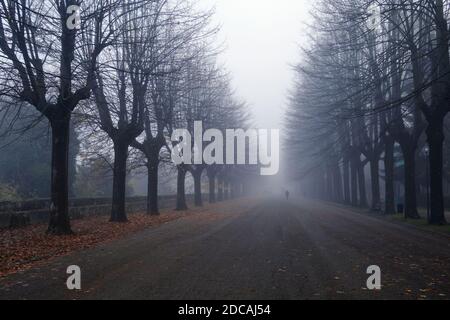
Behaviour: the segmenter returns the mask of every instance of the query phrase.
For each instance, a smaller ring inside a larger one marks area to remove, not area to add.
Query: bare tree
[[[170,149],[167,143],[172,133],[176,117],[176,109],[183,93],[183,86],[182,79],[186,66],[194,59],[203,53],[191,49],[196,47],[198,43],[210,41],[218,29],[210,26],[210,21],[213,11],[196,11],[190,2],[176,2],[172,5],[169,1],[169,6],[159,14],[159,19],[155,19],[155,33],[153,55],[153,62],[155,66],[155,72],[149,84],[149,90],[146,102],[144,129],[145,135],[143,139],[136,139],[133,143],[133,147],[139,150],[145,155],[148,174],[147,214],[159,215],[158,196],[158,172],[163,148]]]
[[[305,52],[305,61],[297,68],[302,82],[296,85],[287,119],[291,128],[300,123],[307,129],[291,130],[292,136],[303,136],[293,140],[298,147],[297,151],[307,149],[306,172],[318,171],[314,164],[318,158],[342,161],[344,176],[344,197],[347,203],[365,205],[365,164],[370,162],[372,201],[372,208],[377,208],[380,198],[379,163],[383,154],[385,166],[385,211],[391,214],[394,210],[394,150],[396,142],[401,146],[405,163],[404,175],[406,211],[405,216],[409,218],[419,218],[416,196],[416,157],[421,147],[420,141],[425,128],[424,118],[428,122],[427,139],[430,147],[431,189],[432,206],[430,224],[445,224],[442,185],[442,148],[444,136],[443,123],[449,104],[450,65],[448,47],[448,1],[416,1],[387,0],[383,1],[359,0],[341,0],[332,2],[319,2],[316,9],[311,48]],[[317,189],[327,194],[340,191],[339,178],[316,173],[315,177],[320,179]],[[336,153],[332,147],[339,141],[342,147]]]
[[[52,164],[51,195],[52,201],[48,234],[67,234],[71,233],[68,209],[68,158],[70,125],[71,115],[80,102],[89,98],[94,83],[97,60],[104,49],[113,41],[117,30],[113,28],[111,13],[117,6],[120,1],[108,0],[103,1],[79,0],[50,1],[46,0],[1,0],[0,5],[0,66],[2,75],[1,88],[2,95],[11,97],[15,101],[32,106],[48,119],[52,130]],[[73,21],[77,8],[81,8],[80,19],[80,28]]]

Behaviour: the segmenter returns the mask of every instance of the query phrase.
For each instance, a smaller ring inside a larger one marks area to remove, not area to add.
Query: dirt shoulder
[[[30,226],[24,228],[12,230],[0,230],[0,278],[22,271],[26,270],[55,258],[69,254],[73,252],[87,249],[100,244],[123,238],[127,236],[152,227],[156,227],[172,221],[197,214],[210,214],[214,219],[214,213],[226,210],[226,206],[230,206],[230,202],[223,202],[181,212],[173,210],[162,210],[161,216],[151,216],[144,214],[130,214],[128,223],[109,223],[109,218],[105,216],[88,218],[72,221],[72,227],[74,235],[57,237],[46,235],[47,225],[43,224]]]

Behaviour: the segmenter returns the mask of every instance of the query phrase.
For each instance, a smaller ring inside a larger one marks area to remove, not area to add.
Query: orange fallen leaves
[[[47,225],[35,225],[20,229],[12,230],[0,230],[0,278],[17,272],[26,270],[49,259],[65,255],[75,251],[82,250],[132,234],[154,226],[161,225],[171,221],[190,216],[200,219],[205,223],[218,219],[224,214],[236,213],[250,207],[254,202],[242,199],[237,201],[224,202],[199,208],[192,211],[180,212],[169,210],[163,211],[160,216],[151,216],[144,214],[130,214],[128,223],[110,223],[105,216],[88,218],[72,221],[72,229],[75,234],[70,236],[50,236],[45,234]]]
[[[170,212],[157,217],[142,214],[130,215],[128,223],[109,223],[107,217],[93,217],[72,221],[72,228],[75,234],[70,236],[60,236],[58,237],[45,235],[46,225],[37,225],[15,230],[0,230],[0,277],[13,273],[27,269],[37,262],[47,260],[54,257],[61,256],[74,251],[86,249],[100,243],[107,242],[150,227],[163,224],[170,221],[189,215],[189,212],[184,213]]]

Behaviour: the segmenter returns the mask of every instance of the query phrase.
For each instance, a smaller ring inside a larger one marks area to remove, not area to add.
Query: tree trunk
[[[380,193],[379,172],[379,160],[378,156],[375,156],[370,162],[371,177],[372,201],[371,209],[374,211],[380,211],[381,209],[381,197]]]
[[[341,170],[339,165],[337,162],[335,168],[334,173],[334,177],[333,182],[334,180],[335,197],[335,201],[338,203],[342,203],[343,202],[343,198],[342,179]]]
[[[249,183],[248,179],[245,179],[242,185],[242,195],[244,196],[246,196],[250,195],[250,181]]]
[[[202,184],[201,186],[202,179],[202,175],[203,169],[198,169],[193,173],[194,183],[194,189],[195,193],[194,200],[195,206],[199,207],[203,206],[202,191]]]
[[[208,174],[209,182],[209,203],[215,203],[216,201],[216,195],[215,191],[216,187],[215,180],[215,174],[211,173]]]
[[[333,199],[333,180],[332,175],[333,175],[332,171],[331,166],[328,166],[326,173],[326,186],[327,190],[326,195],[326,200],[328,201],[332,201]]]
[[[229,184],[228,182],[224,182],[224,200],[228,200],[229,198]]]
[[[431,210],[429,219],[429,223],[435,225],[442,225],[446,224],[443,190],[443,144],[445,138],[443,128],[443,118],[438,118],[434,121],[429,123],[427,130],[427,137],[429,148],[430,185],[430,198]]]
[[[359,195],[359,206],[363,208],[367,208],[368,206],[365,181],[365,174],[363,162],[359,161],[358,168],[358,175]]]
[[[318,199],[322,200],[326,200],[326,176],[322,169],[318,174]]]
[[[236,197],[236,190],[237,192],[236,185],[236,184],[233,180],[230,184],[230,197],[231,199],[235,199]]]
[[[415,156],[416,152],[416,148],[409,148],[403,145],[402,148],[404,157],[405,167],[404,166],[405,172],[404,171],[405,179],[405,218],[415,219],[419,219],[420,217],[417,210],[416,177],[416,158]]]
[[[391,137],[386,137],[385,148],[385,157],[384,161],[385,167],[385,214],[392,215],[396,213],[395,206],[394,179],[394,141]]]
[[[72,234],[70,223],[69,210],[69,199],[68,195],[69,191],[68,170],[69,162],[70,117],[70,113],[68,113],[50,120],[52,131],[52,157],[51,192],[51,196],[50,219],[47,234],[62,235]]]
[[[126,222],[127,218],[125,206],[126,204],[126,172],[128,153],[128,144],[121,141],[116,141],[118,142],[114,142],[114,148],[115,156],[114,160],[113,177],[113,196],[112,203],[111,222]]]
[[[147,168],[148,166],[148,184],[147,207],[147,214],[155,216],[159,215],[158,192],[158,176],[159,160],[150,160],[149,158]]]
[[[186,204],[185,185],[186,172],[185,168],[179,167],[178,167],[177,188],[177,201],[176,210],[179,211],[184,211],[188,209],[187,202]]]
[[[344,201],[347,205],[351,204],[350,182],[350,177],[349,162],[348,158],[345,158],[344,161],[343,169],[344,189]]]
[[[220,202],[224,200],[224,194],[223,183],[223,179],[219,178],[218,181],[218,201],[220,201]]]
[[[240,182],[237,185],[237,196],[238,198],[243,197],[245,192],[244,193],[244,189],[245,191],[244,184]]]
[[[351,164],[351,202],[352,206],[357,207],[358,205],[358,170],[357,159],[352,159]]]

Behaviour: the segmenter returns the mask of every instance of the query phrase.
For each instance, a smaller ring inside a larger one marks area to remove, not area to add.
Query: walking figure
[[[285,196],[286,194],[286,199],[289,200],[290,193],[288,192],[290,191],[286,191]]]

